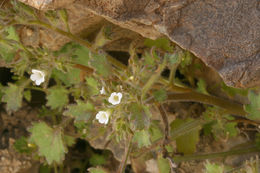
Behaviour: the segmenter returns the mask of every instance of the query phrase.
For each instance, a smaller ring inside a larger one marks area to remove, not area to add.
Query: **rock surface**
[[[76,17],[79,23],[81,18],[87,21],[94,21],[87,19],[89,14],[94,14],[100,18],[100,16],[119,26],[135,31],[145,37],[154,38],[158,37],[163,34],[181,47],[190,51],[219,73],[227,85],[243,88],[260,86],[260,0],[206,0],[117,0],[76,0],[78,1],[69,0],[64,4],[68,10],[75,6],[77,11],[70,11],[70,16],[76,12],[85,11]],[[43,1],[49,2],[47,8],[58,8],[65,0],[26,0],[27,3],[39,9],[43,9],[43,6],[39,7],[36,2]],[[80,32],[80,28],[73,33]]]

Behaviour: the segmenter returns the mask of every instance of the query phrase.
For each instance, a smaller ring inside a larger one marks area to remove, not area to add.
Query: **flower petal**
[[[35,74],[31,74],[30,78],[32,81],[36,81],[37,79],[37,75]]]
[[[42,82],[41,80],[36,80],[35,83],[38,87]]]

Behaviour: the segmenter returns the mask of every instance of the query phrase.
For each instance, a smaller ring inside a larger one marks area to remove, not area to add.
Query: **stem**
[[[128,158],[131,151],[132,145],[132,140],[133,136],[131,136],[129,140],[128,147],[126,149],[124,158],[121,163],[117,172],[118,173],[124,173]]]
[[[215,153],[202,154],[198,155],[199,154],[194,155],[178,156],[173,157],[174,162],[178,163],[181,162],[195,160],[199,160],[212,159],[221,157],[225,157],[235,155],[247,154],[250,153],[259,152],[259,148],[255,146],[252,147],[240,149],[236,149],[228,151]]]
[[[191,101],[198,102],[206,104],[213,105],[226,109],[228,113],[233,114],[239,115],[243,115],[244,116],[248,114],[243,110],[243,105],[238,103],[232,102],[226,99],[220,98],[219,97],[211,96],[192,91],[193,92],[181,93],[172,93],[168,94],[168,98],[165,102],[178,101],[190,102]]]
[[[199,120],[195,120],[188,122],[185,123],[178,127],[172,132],[171,133],[169,137],[169,140],[165,141],[164,139],[166,138],[161,138],[154,142],[153,145],[148,148],[143,149],[141,150],[137,150],[137,151],[133,153],[133,157],[135,158],[139,157],[144,154],[151,151],[159,146],[163,145],[167,145],[169,144],[177,138],[190,132],[194,130],[202,127],[207,122],[200,119]]]
[[[54,172],[57,173],[58,173],[57,165],[58,164],[54,163]]]
[[[154,83],[156,83],[159,78],[160,78],[161,74],[164,69],[166,65],[166,58],[164,58],[163,63],[159,65],[158,69],[157,67],[156,73],[151,76],[144,86],[143,85],[141,99],[143,100],[145,98],[146,94],[150,89]]]
[[[32,86],[30,87],[25,87],[25,89],[29,89],[34,90],[41,91],[45,93],[47,92],[47,90],[42,88]]]
[[[82,45],[83,46],[87,47],[93,53],[97,53],[97,51],[96,50],[92,48],[92,44],[85,40],[81,39],[81,38],[74,35],[70,33],[58,28],[41,21],[28,21],[30,22],[21,23],[19,24],[28,25],[34,25],[46,28],[47,29],[49,29],[55,32],[67,37],[76,42]],[[109,62],[115,66],[116,67],[122,69],[120,70],[126,69],[126,66],[119,61],[107,54],[106,53]],[[18,24],[20,23],[15,23]]]
[[[240,104],[231,102],[227,100],[212,96],[210,96],[198,93],[189,88],[180,87],[173,84],[171,87],[169,81],[164,79],[161,77],[159,80],[159,82],[166,85],[166,86],[170,86],[169,90],[175,92],[187,92],[183,94],[170,94],[169,96],[169,100],[167,101],[190,101],[199,102],[207,104],[214,105],[221,107],[228,110],[229,112],[230,113],[240,115],[246,115],[247,113],[243,110],[243,106]],[[20,23],[15,23],[13,24],[34,25],[39,26],[53,31],[67,37],[76,42],[88,48],[93,52],[96,53],[96,50],[92,48],[92,47],[91,43],[63,30],[48,24],[41,21],[28,21],[30,22]],[[119,70],[124,70],[128,67],[119,61],[112,57],[107,54],[108,61],[115,67],[121,69]]]

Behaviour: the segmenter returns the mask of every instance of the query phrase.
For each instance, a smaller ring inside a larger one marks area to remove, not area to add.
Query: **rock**
[[[70,4],[76,0],[20,0],[21,2],[26,3],[31,6],[36,8],[40,10],[46,10],[58,8],[63,7]]]
[[[216,70],[221,76],[227,85],[242,88],[254,87],[260,85],[260,4],[259,0],[243,0],[239,1],[235,0],[176,0],[85,0],[79,0],[65,7],[69,9],[80,4],[76,12],[85,11],[105,18],[111,22],[124,28],[140,33],[143,37],[156,38],[163,34],[183,48],[192,52],[206,64]],[[87,20],[88,17],[84,13],[77,17]],[[27,3],[31,5],[38,0],[27,0]],[[56,4],[64,0],[56,0]],[[57,8],[58,6],[53,5],[52,8]],[[34,7],[39,8],[39,6],[33,5]],[[66,3],[71,3],[74,1],[70,1]],[[45,0],[46,2],[51,0]]]

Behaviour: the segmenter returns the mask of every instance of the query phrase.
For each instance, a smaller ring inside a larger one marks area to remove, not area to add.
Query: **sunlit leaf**
[[[61,129],[53,129],[43,122],[39,122],[41,123],[34,123],[32,127],[31,127],[29,131],[31,132],[30,141],[38,146],[39,154],[40,156],[44,156],[46,158],[47,162],[49,165],[55,162],[60,163],[64,160],[65,154],[67,150],[63,142],[62,137],[63,135]]]
[[[230,96],[233,97],[237,94],[244,96],[247,96],[248,94],[248,89],[235,88],[228,86],[223,82],[221,85],[221,89],[225,92]]]
[[[111,27],[107,26],[103,26],[97,35],[93,44],[93,48],[97,49],[100,48],[101,48],[109,42],[112,40],[109,37],[109,36],[111,33]]]
[[[260,96],[259,92],[258,94],[252,91],[250,91],[248,97],[250,101],[250,104],[246,105],[245,106],[245,111],[249,113],[248,119],[249,118],[255,120],[260,120]]]
[[[193,58],[192,54],[188,51],[186,51],[186,52],[181,54],[182,59],[180,65],[183,69],[184,68],[189,65],[191,65]]]
[[[238,135],[237,123],[235,122],[228,122],[230,123],[226,123],[224,129],[225,127],[225,130],[228,134],[230,137],[234,137]]]
[[[157,160],[158,167],[159,169],[159,173],[170,173],[171,172],[171,168],[168,160],[160,156],[159,156]]]
[[[108,173],[108,172],[101,168],[90,168],[88,169],[89,173]]]
[[[60,108],[64,107],[68,102],[68,92],[65,88],[61,87],[53,87],[49,89],[48,88],[47,102],[47,106],[49,106],[53,109]]]
[[[221,165],[220,165],[213,163],[207,162],[205,166],[206,170],[205,172],[208,173],[223,173],[224,171],[224,167]]]
[[[32,97],[31,95],[31,91],[29,90],[27,90],[23,92],[24,97],[29,103],[31,101],[31,97]]]
[[[20,40],[15,28],[12,26],[8,27],[4,30],[8,33],[8,36],[5,38],[12,40],[19,41]]]
[[[151,48],[154,46],[158,48],[160,48],[166,51],[171,52],[173,51],[173,47],[171,46],[171,42],[168,40],[170,39],[168,39],[164,37],[165,38],[159,38],[155,40],[147,39],[144,41],[144,45]]]
[[[199,80],[197,83],[197,91],[204,94],[208,94],[207,89],[207,85],[205,81],[206,80],[200,79]]]
[[[146,147],[150,146],[151,144],[149,132],[145,130],[140,130],[142,131],[136,131],[134,135],[133,140],[135,142],[137,142],[139,148]]]
[[[186,154],[191,154],[195,152],[196,150],[196,145],[199,141],[199,133],[200,129],[196,128],[198,129],[195,129],[190,132],[186,133],[186,134],[176,138],[177,151]],[[177,119],[173,121],[170,126],[171,126],[171,131],[173,131],[180,126],[185,123],[192,121],[192,119],[180,120],[182,119]]]
[[[68,15],[66,9],[60,9],[59,11],[58,9],[58,13],[60,17],[60,18],[66,26],[69,33],[70,31],[68,19]]]
[[[7,103],[7,108],[6,106],[7,111],[16,111],[21,107],[22,103],[22,97],[23,99],[22,93],[22,89],[17,86],[13,84],[9,84],[9,86],[3,89],[4,94],[2,98],[2,101],[6,103]]]

